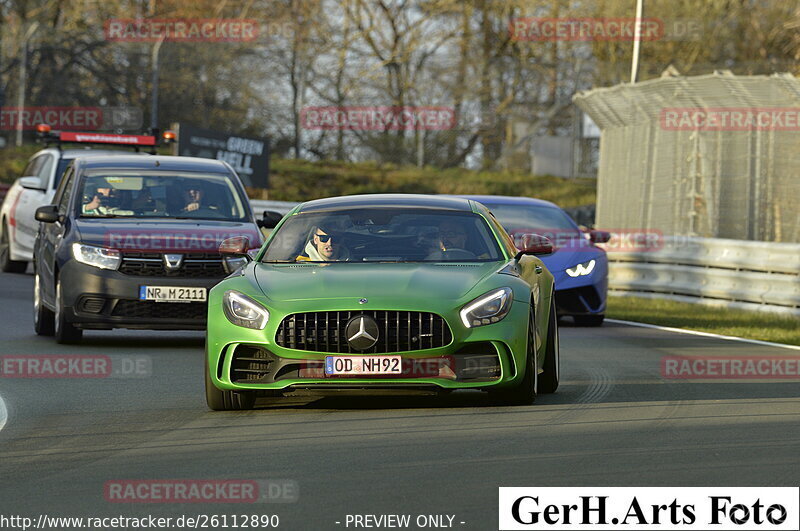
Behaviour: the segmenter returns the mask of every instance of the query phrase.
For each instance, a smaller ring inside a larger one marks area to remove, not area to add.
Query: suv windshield
[[[237,221],[247,221],[247,210],[245,201],[232,178],[225,174],[211,174],[188,172],[169,172],[113,171],[105,170],[85,173],[80,186],[81,202],[78,208],[81,217],[122,217],[199,219]]]
[[[297,214],[286,220],[273,237],[262,259],[265,262],[291,262],[300,261],[323,262],[395,262],[496,261],[502,259],[502,254],[494,236],[483,218],[475,213],[427,210],[413,210],[408,208],[356,209],[347,211]]]

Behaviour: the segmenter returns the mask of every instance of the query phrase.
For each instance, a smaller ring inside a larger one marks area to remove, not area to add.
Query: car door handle
[[[536,264],[535,269],[536,274],[541,274],[543,272],[543,268],[541,266],[537,265]]]

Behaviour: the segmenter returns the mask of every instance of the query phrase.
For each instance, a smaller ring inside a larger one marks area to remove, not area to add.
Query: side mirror
[[[250,246],[249,238],[245,236],[237,236],[228,238],[222,241],[218,249],[219,253],[225,256],[240,257],[247,256],[247,252]]]
[[[281,213],[273,211],[264,211],[260,220],[257,220],[257,225],[261,228],[268,229],[274,229],[283,217]]]
[[[532,234],[523,234],[519,236],[520,245],[518,247],[519,251],[515,259],[519,259],[524,255],[546,255],[554,252],[554,247],[550,239],[542,235],[530,233]]]
[[[25,189],[42,191],[46,190],[42,187],[40,178],[36,176],[28,176],[22,177],[19,180],[20,185]]]
[[[245,236],[238,236],[224,239],[218,249],[222,257],[223,268],[228,275],[244,266],[252,259],[248,251],[250,246],[249,238]]]
[[[57,205],[46,205],[40,207],[36,209],[35,214],[35,220],[40,222],[47,223],[51,223],[55,222],[59,220],[58,207]]]
[[[607,231],[595,230],[591,230],[589,233],[589,238],[592,243],[607,243],[611,238],[611,233]]]

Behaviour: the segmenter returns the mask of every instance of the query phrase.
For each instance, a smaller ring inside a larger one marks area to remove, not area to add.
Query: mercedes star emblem
[[[362,298],[359,300],[359,304],[364,304],[368,303],[368,299],[366,298]]]
[[[348,323],[345,330],[349,345],[356,350],[363,351],[371,348],[377,343],[379,334],[379,328],[377,323],[372,317],[362,314],[351,319]]]

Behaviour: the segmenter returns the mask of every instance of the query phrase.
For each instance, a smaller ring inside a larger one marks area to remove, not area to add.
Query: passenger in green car
[[[463,225],[457,221],[445,220],[439,225],[439,234],[440,236],[439,247],[441,251],[458,250],[462,250],[466,249],[467,237],[467,233]]]

